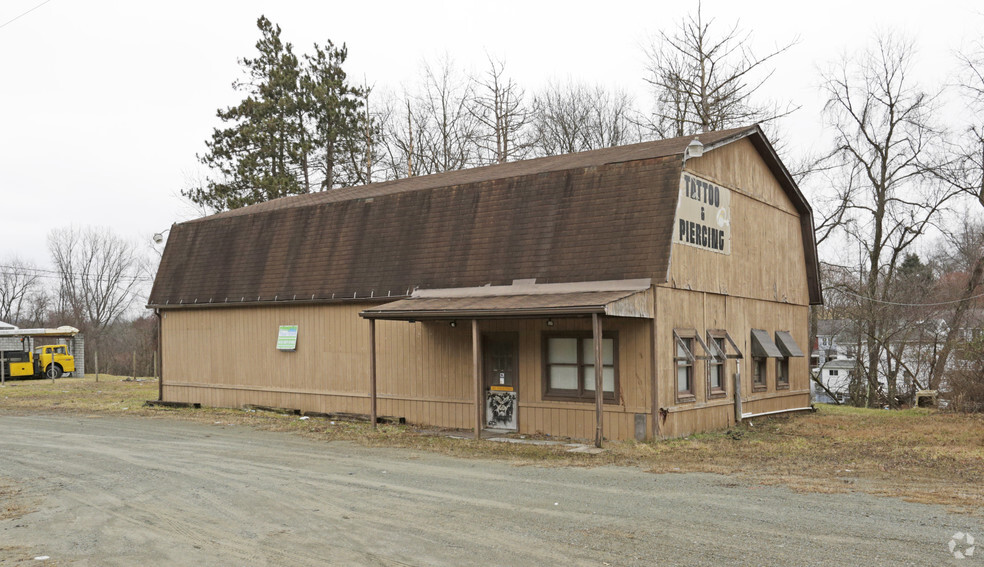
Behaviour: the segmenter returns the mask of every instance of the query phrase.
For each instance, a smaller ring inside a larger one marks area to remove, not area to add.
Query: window
[[[837,370],[828,370],[828,375],[831,376],[837,376],[839,375],[839,371]]]
[[[695,329],[686,329],[682,330],[673,330],[674,345],[674,358],[677,386],[676,402],[688,402],[695,401],[695,395],[694,370],[696,359],[709,360],[709,356],[695,356],[695,344],[700,346],[704,353],[709,353],[708,348]]]
[[[753,357],[752,362],[752,383],[753,391],[759,391],[767,389],[767,375],[766,358],[762,357]]]
[[[776,389],[789,389],[789,358],[778,358],[776,367],[777,371],[776,376]]]
[[[767,389],[767,368],[766,361],[770,358],[784,358],[783,354],[773,341],[769,333],[765,330],[752,328],[750,334],[751,343],[752,369],[752,391],[762,391]]]
[[[677,387],[678,397],[694,396],[693,381],[693,376],[694,358],[692,354],[693,350],[693,338],[689,337],[682,337],[677,339],[676,344],[676,357]]]
[[[781,356],[777,357],[776,372],[776,389],[789,389],[789,363],[791,357],[804,357],[804,354],[789,331],[775,331],[775,344],[779,351]]]
[[[726,397],[729,387],[729,371],[728,360],[742,360],[744,356],[733,339],[727,331],[722,329],[712,329],[707,331],[707,349],[708,355],[707,372],[707,399]]]
[[[591,333],[567,333],[563,334],[544,334],[543,350],[545,386],[544,398],[593,401],[595,397],[595,362],[594,343]],[[606,401],[614,402],[616,398],[617,378],[617,369],[615,353],[617,349],[617,338],[614,334],[604,333],[602,339],[602,350],[603,396]]]
[[[708,332],[708,345],[711,351],[711,355],[708,361],[708,398],[717,397],[726,395],[726,372],[725,337],[721,336],[713,336],[715,334]]]

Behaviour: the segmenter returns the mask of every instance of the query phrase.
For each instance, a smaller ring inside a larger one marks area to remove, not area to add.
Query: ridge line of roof
[[[685,136],[551,156],[545,156],[501,164],[493,164],[471,168],[391,180],[318,192],[284,196],[279,198],[190,220],[180,224],[196,224],[202,221],[252,215],[281,210],[383,197],[423,190],[447,188],[493,180],[512,179],[549,172],[582,169],[642,160],[666,158],[683,155],[688,143],[694,139],[712,139],[707,144],[711,150],[762,131],[757,125],[748,126]],[[647,148],[657,149],[661,146],[668,146],[665,151],[641,152]],[[544,163],[557,162],[558,167],[535,167]],[[403,190],[385,191],[395,185],[407,185]],[[488,176],[480,174],[496,170],[505,174]],[[603,158],[593,162],[582,160],[591,156],[598,156]],[[441,183],[445,178],[449,182]]]

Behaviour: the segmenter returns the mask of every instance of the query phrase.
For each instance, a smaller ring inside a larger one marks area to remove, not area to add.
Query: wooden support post
[[[652,413],[653,425],[651,430],[653,438],[659,438],[661,433],[660,415],[659,388],[657,364],[656,326],[655,319],[651,319],[649,327],[650,331],[650,341],[651,357],[650,357],[652,389]]]
[[[481,347],[478,320],[473,318],[472,323],[473,370],[475,401],[475,439],[481,439],[481,434],[483,418],[482,387],[481,358]]]
[[[154,310],[157,317],[157,351],[159,354],[160,358],[158,382],[158,401],[163,401],[163,349],[162,322],[163,316],[159,310]]]
[[[95,381],[99,383],[99,364],[98,351],[95,351],[94,355],[95,361]]]
[[[603,365],[602,330],[600,316],[596,313],[592,313],[592,319],[593,337],[595,358],[594,362],[595,378],[596,420],[596,431],[595,446],[599,448],[602,447],[603,432]]]
[[[136,373],[136,355],[135,351],[132,351],[132,376],[133,380],[137,380]]]
[[[5,353],[2,351],[0,351],[0,385],[5,385],[5,379],[6,375],[5,366],[6,362],[5,357]]]
[[[372,425],[372,429],[376,431],[377,425],[377,382],[376,359],[375,319],[369,319],[370,362],[370,420]]]

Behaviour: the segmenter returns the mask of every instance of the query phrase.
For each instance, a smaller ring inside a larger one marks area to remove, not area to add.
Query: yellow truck
[[[4,375],[9,378],[14,377],[35,377],[60,378],[63,374],[74,372],[75,366],[74,357],[68,353],[67,345],[47,345],[35,348],[34,352],[17,350],[13,351],[3,351],[3,365]]]

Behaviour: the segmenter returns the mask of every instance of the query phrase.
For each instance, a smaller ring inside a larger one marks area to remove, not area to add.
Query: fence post
[[[99,380],[99,364],[98,351],[95,351],[95,380],[98,384]]]
[[[137,379],[136,374],[136,354],[134,350],[132,353],[132,377],[134,381]]]
[[[6,361],[5,358],[5,352],[0,349],[0,385],[5,386],[5,373],[6,375],[5,366]]]

